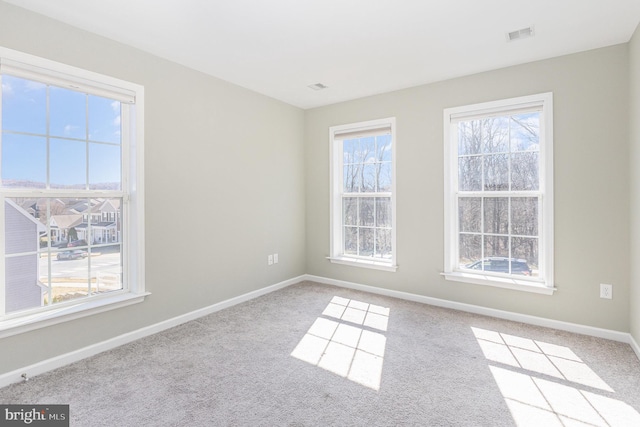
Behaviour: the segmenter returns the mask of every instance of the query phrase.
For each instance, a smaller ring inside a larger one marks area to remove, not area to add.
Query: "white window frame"
[[[6,48],[0,46],[0,83],[2,72],[24,78],[122,101],[122,190],[119,195],[97,190],[84,190],[86,197],[122,197],[123,203],[122,216],[125,223],[122,244],[123,289],[90,297],[8,314],[4,314],[5,302],[5,233],[0,232],[0,338],[13,335],[141,302],[149,294],[145,289],[144,169],[144,87],[140,85]],[[4,231],[5,218],[4,199],[14,197],[65,197],[78,194],[77,190],[33,189],[0,188],[0,223]]]
[[[553,222],[553,96],[551,92],[502,100],[452,108],[448,108],[444,110],[444,239],[444,270],[443,275],[447,280],[477,284],[550,295],[557,289],[554,287]],[[539,260],[541,267],[538,278],[522,278],[515,275],[478,273],[465,269],[457,268],[459,238],[457,197],[458,187],[458,161],[457,122],[470,119],[506,115],[513,112],[540,109],[540,129],[539,190],[535,195],[540,197],[541,204],[539,218]]]
[[[395,117],[387,118],[342,125],[334,126],[329,128],[330,154],[330,187],[331,191],[330,200],[330,255],[328,259],[333,263],[366,268],[395,272],[398,267],[396,261],[397,254],[396,237],[396,124]],[[360,198],[373,195],[379,196],[386,194],[391,197],[391,237],[392,255],[390,261],[378,258],[344,254],[344,229],[342,215],[343,177],[343,160],[342,139],[336,139],[336,135],[348,133],[354,134],[359,133],[366,134],[381,129],[390,129],[392,157],[391,162],[391,193],[361,193]]]

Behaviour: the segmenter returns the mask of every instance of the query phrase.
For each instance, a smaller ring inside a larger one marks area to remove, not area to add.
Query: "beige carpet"
[[[31,379],[27,382],[0,389],[0,403],[49,404],[70,404],[71,426],[523,426],[640,426],[640,361],[626,344],[485,317],[336,287],[304,282]]]

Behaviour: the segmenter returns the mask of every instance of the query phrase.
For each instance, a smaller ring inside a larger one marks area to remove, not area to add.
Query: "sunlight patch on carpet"
[[[573,382],[582,385],[610,392],[614,391],[586,364],[570,349],[566,347],[492,331],[471,327],[473,332],[486,358],[492,361]]]
[[[640,425],[640,415],[633,407],[622,401],[613,398],[615,391],[604,381],[568,347],[538,341],[479,328],[471,327],[485,358],[489,361],[489,368],[515,421],[518,426],[566,426],[571,425],[594,426],[621,426]]]
[[[341,376],[362,385],[375,390],[379,390],[381,380],[386,342],[386,336],[380,332],[386,332],[388,326],[389,308],[382,307],[359,301],[334,296],[323,312],[315,321],[293,351],[291,356]]]

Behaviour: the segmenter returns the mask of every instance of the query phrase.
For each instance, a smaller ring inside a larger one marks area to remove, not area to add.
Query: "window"
[[[542,94],[445,110],[445,277],[449,279],[549,294],[553,293],[553,230],[552,93]]]
[[[0,251],[2,270],[0,277],[0,336],[5,336],[116,307],[141,301],[144,297],[143,186],[143,87],[11,50],[0,48],[0,156],[0,227]]]
[[[331,252],[329,259],[333,262],[392,271],[396,270],[395,246],[395,118],[384,119],[332,127],[330,129],[331,163]]]

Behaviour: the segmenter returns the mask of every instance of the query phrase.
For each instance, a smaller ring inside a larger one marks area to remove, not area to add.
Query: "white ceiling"
[[[5,1],[151,53],[302,108],[314,107],[503,67],[626,42],[630,39],[640,20],[640,0],[188,0],[5,0]],[[535,37],[507,43],[505,33],[535,25]],[[315,92],[306,86],[321,82],[329,88]]]

